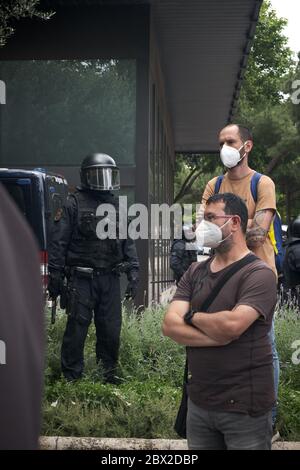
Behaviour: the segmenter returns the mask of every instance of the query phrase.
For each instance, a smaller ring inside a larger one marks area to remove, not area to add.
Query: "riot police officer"
[[[176,284],[178,284],[182,276],[192,263],[197,261],[197,250],[196,246],[194,242],[195,236],[192,226],[183,225],[182,232],[182,239],[175,239],[172,244],[170,254],[170,267],[174,273]],[[192,249],[192,245],[194,245],[194,249]]]
[[[286,291],[290,289],[292,298],[296,301],[299,307],[300,305],[299,291],[300,285],[300,215],[294,220],[293,220],[289,226],[288,231],[288,236],[287,240],[285,244],[285,254],[283,266],[283,284]]]
[[[134,298],[137,292],[139,265],[134,241],[130,239],[121,240],[108,238],[100,239],[97,233],[97,226],[100,220],[97,209],[102,204],[110,204],[116,211],[118,221],[118,200],[111,191],[120,189],[119,170],[113,158],[105,154],[97,153],[86,156],[81,166],[81,185],[74,194],[70,195],[62,213],[56,216],[49,249],[49,283],[48,288],[50,298],[56,298],[60,293],[64,304],[64,292],[63,281],[65,274],[68,281],[65,300],[68,317],[62,345],[61,356],[62,372],[67,380],[76,380],[82,376],[84,365],[83,353],[85,340],[93,314],[96,331],[96,362],[101,362],[104,372],[104,381],[111,383],[118,383],[117,370],[121,321],[120,270],[126,272],[128,280],[126,297]]]

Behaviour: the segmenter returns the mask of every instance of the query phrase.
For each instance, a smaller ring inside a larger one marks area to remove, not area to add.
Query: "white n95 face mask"
[[[222,230],[221,230],[231,219],[227,220],[221,227],[211,222],[204,220],[201,221],[197,228],[195,233],[196,235],[197,245],[201,247],[205,247],[216,248],[231,235],[231,233],[223,239]]]
[[[242,158],[240,155],[240,150],[244,147],[245,143],[238,149],[232,147],[225,144],[224,144],[220,152],[220,157],[224,166],[228,168],[232,168],[234,167],[245,157],[246,153],[245,152]]]

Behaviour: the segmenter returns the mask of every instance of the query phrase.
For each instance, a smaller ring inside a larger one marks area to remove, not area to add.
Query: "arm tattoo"
[[[263,229],[261,230],[265,230],[266,234],[267,234],[268,231],[262,228],[261,225],[263,223],[267,210],[260,210],[255,213],[253,220],[253,225],[252,229],[253,228],[259,227]]]
[[[263,222],[265,215],[267,211],[266,210],[263,210],[256,212],[253,220],[252,227],[247,230],[246,236],[247,246],[250,248],[254,248],[260,246],[264,243],[266,238],[268,234],[268,230],[264,229],[260,224]]]

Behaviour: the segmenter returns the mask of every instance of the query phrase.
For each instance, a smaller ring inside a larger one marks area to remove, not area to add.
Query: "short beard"
[[[232,237],[229,237],[228,239],[218,245],[219,246],[215,248],[215,252],[219,254],[223,254],[228,253],[231,249],[233,245]]]

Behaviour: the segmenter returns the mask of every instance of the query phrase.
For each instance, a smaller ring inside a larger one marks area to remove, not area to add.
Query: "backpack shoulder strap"
[[[252,175],[250,186],[252,196],[256,204],[257,200],[257,189],[258,183],[263,174],[256,172]]]
[[[216,298],[220,291],[229,279],[238,271],[243,267],[255,261],[259,258],[253,254],[250,254],[233,264],[233,266],[224,274],[203,303],[200,308],[200,311],[206,312],[212,301]]]
[[[214,190],[214,194],[218,194],[224,177],[224,175],[220,175],[220,177],[219,175],[216,181]]]

